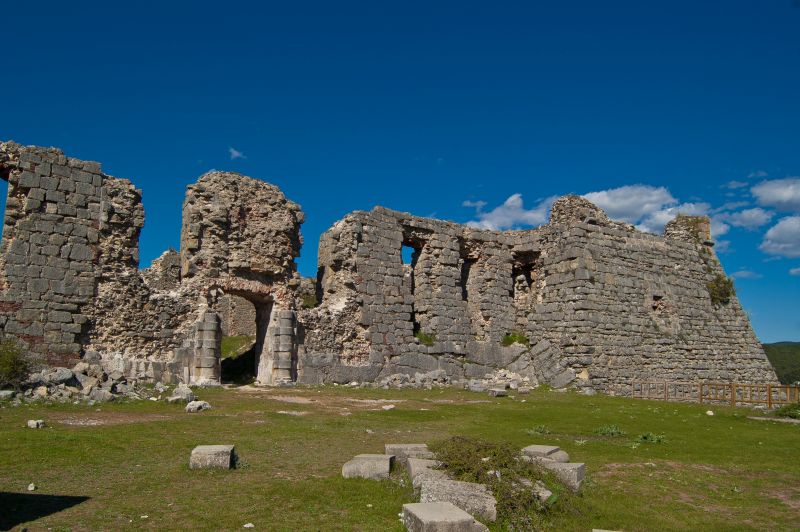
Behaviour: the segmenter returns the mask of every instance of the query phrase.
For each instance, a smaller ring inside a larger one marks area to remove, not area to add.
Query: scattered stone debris
[[[583,481],[585,474],[585,465],[582,463],[575,463],[569,462],[569,455],[558,447],[546,445],[532,445],[523,449],[523,458],[539,463],[542,466],[551,471],[566,485],[574,491],[578,491]]]
[[[27,427],[33,429],[40,429],[45,427],[45,422],[42,420],[28,420],[27,423]]]
[[[190,469],[207,469],[211,468],[226,469],[232,469],[236,467],[237,457],[234,445],[201,445],[194,448],[191,453],[189,465]]]
[[[136,381],[130,381],[119,371],[105,372],[96,354],[88,353],[83,360],[75,365],[72,369],[61,367],[55,367],[32,373],[24,383],[21,392],[6,390],[0,391],[0,399],[12,400],[12,406],[18,406],[24,402],[34,402],[38,401],[99,403],[112,401],[122,398],[132,400],[139,400],[153,397],[157,389],[139,385]]]
[[[188,413],[196,413],[205,410],[211,409],[211,405],[205,401],[191,401],[186,405],[185,410]]]
[[[189,403],[196,400],[196,397],[193,391],[185,384],[181,383],[174,389],[171,396],[167,400],[168,403],[176,403],[180,402]]]
[[[13,390],[0,390],[0,401],[13,399],[17,393]]]
[[[447,374],[445,370],[440,369],[422,373],[416,371],[413,376],[405,373],[396,373],[377,381],[374,386],[386,389],[391,388],[418,388],[431,389],[435,387],[443,387],[452,383],[451,379]]]
[[[450,478],[446,471],[438,468],[442,465],[425,444],[385,444],[385,455],[371,454],[358,455],[342,466],[342,475],[346,478],[358,477],[378,480],[388,478],[394,462],[406,466],[413,487],[420,497],[420,503],[404,505],[401,517],[408,530],[453,531],[470,530],[479,525],[475,530],[489,530],[481,524],[476,525],[473,516],[489,521],[497,520],[497,500],[486,484],[458,481]],[[569,462],[569,455],[556,446],[546,445],[530,445],[521,451],[519,458],[536,462],[553,473],[570,489],[578,491],[584,478],[585,464]],[[532,481],[526,478],[513,481],[517,487],[531,490],[532,494],[544,505],[555,495],[541,480]],[[500,478],[501,471],[489,471],[488,474]]]

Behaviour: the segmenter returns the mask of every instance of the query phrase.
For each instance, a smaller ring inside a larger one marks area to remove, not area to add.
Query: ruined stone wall
[[[736,297],[725,303],[713,303],[707,285],[724,272],[713,251],[707,218],[681,217],[667,226],[664,237],[598,224],[567,222],[552,225],[566,235],[563,252],[546,257],[545,268],[550,271],[541,304],[531,313],[528,330],[532,336],[542,336],[559,345],[568,364],[577,370],[586,369],[585,375],[596,388],[624,392],[632,380],[776,382],[776,377]]]
[[[257,321],[255,306],[245,298],[233,295],[226,295],[221,297],[218,305],[221,321],[221,332],[223,336],[256,336],[256,319]]]
[[[292,379],[296,372],[297,349],[294,320],[295,298],[294,289],[301,284],[294,260],[299,254],[301,245],[300,228],[304,218],[298,205],[286,199],[278,188],[270,184],[233,173],[210,172],[188,187],[183,209],[183,222],[181,234],[181,283],[183,288],[195,290],[204,299],[200,306],[223,315],[230,300],[228,295],[247,299],[255,308],[257,375],[258,382],[270,384]],[[202,358],[211,357],[210,351],[203,351]]]
[[[179,330],[190,318],[191,304],[184,294],[169,293],[175,286],[149,287],[138,269],[138,237],[144,222],[141,193],[128,181],[103,174],[98,163],[65,157],[61,151],[51,148],[25,147],[12,143],[0,144],[0,173],[9,183],[0,267],[3,332],[16,338],[51,365],[70,366],[87,351],[97,351],[105,363],[134,376],[160,377],[172,355],[171,349],[184,342]],[[152,361],[160,362],[154,369]]]
[[[239,319],[255,325],[258,381],[269,384],[298,379],[302,382],[372,381],[392,374],[440,371],[454,379],[478,378],[504,368],[531,380],[561,386],[571,383],[625,393],[633,379],[777,382],[736,296],[714,303],[706,284],[724,274],[709,239],[709,224],[706,218],[680,217],[666,227],[664,236],[648,235],[611,220],[587,200],[571,196],[555,201],[549,224],[530,231],[493,232],[378,208],[350,214],[324,234],[320,241],[315,308],[302,308],[309,293],[294,268],[301,244],[302,211],[274,186],[238,174],[210,172],[188,187],[183,209],[180,253],[167,251],[146,270],[139,271],[138,238],[145,219],[140,193],[130,182],[103,174],[98,163],[68,158],[60,150],[0,143],[0,175],[9,185],[0,261],[0,329],[54,365],[68,366],[90,351],[97,351],[105,365],[137,378],[218,383],[220,337],[234,322],[232,307],[248,308]],[[413,249],[411,262],[403,265],[402,246]]]
[[[296,373],[296,356],[293,291],[299,281],[294,262],[301,244],[299,228],[303,218],[298,205],[288,201],[276,187],[241,175],[212,172],[187,189],[180,252],[167,251],[146,270],[139,271],[138,239],[145,220],[140,193],[129,181],[102,174],[99,164],[65,157],[61,151],[50,148],[24,147],[11,142],[0,144],[0,177],[10,182],[0,260],[0,324],[3,334],[16,338],[51,365],[70,366],[88,352],[98,352],[105,366],[136,378],[212,382],[219,379],[220,302],[243,296],[258,307],[246,317],[262,328],[257,345],[268,355],[259,359],[263,381],[290,378]]]
[[[505,367],[537,381],[562,386],[570,382],[625,394],[632,379],[690,380],[711,379],[775,382],[774,374],[735,296],[726,304],[713,304],[705,284],[723,272],[709,241],[707,219],[685,217],[667,227],[666,238],[642,233],[627,224],[613,222],[598,208],[580,197],[567,197],[555,202],[549,224],[530,231],[497,232],[481,230],[382,209],[353,213],[325,233],[320,242],[318,289],[319,307],[301,313],[304,343],[300,363],[301,382],[371,380],[392,374],[443,370],[453,378],[476,378]],[[503,345],[503,339],[511,333],[528,339],[530,345]],[[400,255],[403,244],[414,248],[412,263],[404,266]]]
[[[79,359],[90,326],[87,307],[96,293],[99,273],[98,258],[102,238],[101,217],[105,187],[117,185],[113,179],[101,173],[99,164],[65,157],[60,150],[26,147],[10,142],[0,144],[0,176],[9,182],[0,263],[0,323],[5,334],[15,337],[32,351],[41,355],[47,363],[65,365]]]

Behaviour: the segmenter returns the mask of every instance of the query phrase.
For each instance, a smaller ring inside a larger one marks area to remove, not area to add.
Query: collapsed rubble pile
[[[443,468],[443,464],[426,444],[385,444],[385,454],[359,454],[342,466],[343,478],[364,478],[374,480],[390,479],[391,471],[398,465],[405,468],[420,502],[404,505],[401,519],[407,530],[414,532],[429,530],[466,530],[478,532],[488,531],[487,527],[476,519],[487,522],[496,522],[500,516],[498,510],[498,499],[487,484],[456,480]],[[516,459],[525,462],[532,462],[553,474],[556,479],[572,492],[579,492],[585,476],[585,464],[570,462],[569,455],[558,447],[546,445],[531,445],[524,448]],[[554,501],[554,493],[540,480],[533,481],[521,476],[514,487],[522,492],[528,491],[542,506]],[[487,472],[500,478],[500,470]],[[482,461],[491,461],[489,456]]]
[[[173,389],[169,396],[170,387],[159,382],[154,385],[141,381],[129,379],[120,371],[107,372],[100,363],[99,357],[90,355],[70,369],[62,367],[48,368],[31,374],[23,384],[20,391],[10,390],[0,390],[0,400],[9,400],[14,407],[24,403],[43,401],[85,403],[90,405],[122,399],[131,400],[165,400],[169,403],[187,403],[186,411],[192,413],[212,408],[206,401],[199,401],[191,388],[182,383]]]

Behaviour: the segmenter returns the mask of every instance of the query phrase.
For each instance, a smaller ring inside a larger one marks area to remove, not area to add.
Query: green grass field
[[[771,344],[763,344],[766,353],[777,374],[780,381],[785,384],[791,384],[796,382],[800,382],[800,342],[779,342]]]
[[[227,358],[236,357],[243,353],[252,347],[255,342],[255,336],[246,336],[224,336],[221,340],[221,358]]]
[[[753,411],[719,406],[668,403],[537,390],[530,395],[495,399],[459,390],[375,390],[325,386],[315,388],[198,390],[198,396],[214,405],[212,410],[190,416],[180,406],[146,401],[95,406],[45,405],[0,408],[0,529],[13,525],[31,530],[125,530],[129,529],[235,530],[250,522],[259,530],[402,530],[398,515],[404,502],[412,501],[412,491],[396,482],[340,478],[341,465],[357,453],[382,452],[384,443],[433,442],[455,434],[523,446],[534,443],[556,444],[587,465],[588,475],[581,494],[558,506],[544,518],[550,530],[796,530],[800,521],[800,426],[746,419]],[[231,471],[189,471],[187,459],[194,445],[234,443],[245,467]],[[37,430],[24,428],[27,419],[45,419],[48,428]],[[664,436],[661,443],[640,442],[644,433]],[[34,494],[49,504],[34,501],[25,488],[32,482],[38,486]],[[598,429],[611,425],[618,428],[600,436]],[[381,410],[386,400],[397,406],[392,411]],[[84,497],[70,501],[40,496]]]

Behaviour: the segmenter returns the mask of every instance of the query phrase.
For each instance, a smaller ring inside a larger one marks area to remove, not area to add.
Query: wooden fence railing
[[[675,401],[707,403],[728,403],[733,406],[740,404],[761,404],[770,407],[800,402],[800,386],[765,384],[754,384],[710,382],[638,381],[634,381],[632,385],[632,396],[636,398]]]

